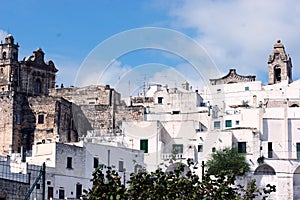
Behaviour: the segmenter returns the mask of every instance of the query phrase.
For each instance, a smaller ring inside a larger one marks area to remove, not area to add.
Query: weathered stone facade
[[[250,75],[246,76],[243,76],[236,73],[236,69],[230,69],[229,73],[223,77],[216,79],[210,79],[211,86],[212,85],[228,84],[232,83],[247,82],[255,81],[255,76]]]
[[[31,150],[33,144],[52,142],[75,142],[90,130],[100,130],[104,133],[111,132],[119,129],[122,121],[139,121],[144,119],[144,106],[128,106],[121,104],[121,95],[108,85],[104,86],[89,86],[80,88],[74,87],[64,88],[63,85],[59,88],[55,88],[55,82],[57,69],[52,61],[44,62],[44,53],[40,48],[33,52],[33,55],[26,57],[21,61],[18,61],[18,51],[19,45],[14,43],[14,39],[12,35],[7,35],[5,42],[0,44],[0,120],[0,154],[4,155],[8,155],[14,152],[25,152]]]
[[[78,135],[76,131],[75,131],[72,113],[72,103],[62,98],[57,97],[43,96],[36,97],[29,97],[28,101],[31,106],[31,109],[35,117],[36,121],[36,125],[34,135],[34,141],[44,142],[42,140],[47,140],[50,142],[54,141],[59,142],[69,142],[78,140]]]
[[[55,87],[55,79],[57,70],[52,61],[44,62],[44,52],[40,49],[34,51],[32,56],[29,56],[18,62],[18,49],[19,45],[14,43],[13,35],[9,35],[5,38],[5,42],[0,44],[0,111],[1,115],[0,128],[0,154],[4,155],[8,155],[14,152],[24,152],[31,149],[33,143],[50,141],[69,142],[78,140],[78,134],[74,127],[72,120],[72,103],[62,98],[49,97],[49,89]]]
[[[82,112],[88,121],[88,124],[85,123],[85,128],[82,128],[82,125],[78,119],[82,119],[79,113],[77,116],[73,110],[73,112],[75,121],[78,121],[77,126],[82,130],[86,130],[81,133],[85,135],[87,127],[91,128],[88,130],[100,130],[105,133],[110,132],[116,129],[119,129],[122,121],[140,121],[144,119],[144,106],[131,106],[127,107],[121,103],[121,95],[108,85],[104,86],[89,86],[80,88],[74,87],[64,88],[50,89],[50,96],[63,97],[67,99],[79,107]]]
[[[279,39],[275,45],[274,44],[274,49],[268,60],[268,71],[269,79],[268,83],[271,84],[275,84],[285,80],[289,83],[293,82],[292,81],[292,63],[291,59],[286,53],[283,45]]]
[[[1,112],[0,121],[0,144],[1,142],[0,150],[0,154],[8,154],[13,142],[13,117],[14,119],[13,112],[13,99],[12,95],[8,92],[3,90],[0,94],[0,114]]]

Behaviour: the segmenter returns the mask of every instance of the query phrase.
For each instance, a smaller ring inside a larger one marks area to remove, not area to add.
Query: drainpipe
[[[108,150],[108,159],[107,164],[109,168],[110,165],[110,150]]]

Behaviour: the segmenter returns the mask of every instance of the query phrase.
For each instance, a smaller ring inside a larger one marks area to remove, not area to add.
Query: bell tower
[[[287,83],[291,83],[292,81],[292,65],[291,58],[286,54],[284,46],[279,39],[274,46],[274,49],[272,53],[269,57],[268,64],[268,83],[269,85],[279,83],[283,81],[287,81]]]
[[[5,39],[5,43],[3,44],[1,40],[0,49],[0,92],[3,91],[10,91],[15,90],[18,84],[18,77],[19,71],[18,73],[19,68],[18,55],[18,44],[14,44],[14,39],[13,37],[10,33]]]

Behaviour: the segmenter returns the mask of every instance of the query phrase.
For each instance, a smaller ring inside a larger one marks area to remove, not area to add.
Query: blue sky
[[[190,37],[196,41],[203,47],[222,74],[226,73],[231,68],[237,68],[237,72],[244,75],[257,75],[257,79],[266,82],[267,64],[268,55],[271,54],[273,46],[277,39],[281,39],[292,59],[293,65],[294,79],[299,79],[300,51],[300,2],[296,0],[279,1],[267,0],[263,1],[257,0],[250,1],[236,0],[229,1],[225,0],[198,0],[183,1],[151,0],[147,1],[129,0],[74,1],[66,0],[41,1],[35,0],[16,0],[8,1],[0,0],[1,9],[0,28],[0,36],[2,40],[8,32],[13,34],[20,47],[20,61],[25,56],[31,55],[34,50],[41,47],[46,55],[46,60],[53,60],[60,71],[57,80],[58,84],[63,83],[68,86],[74,84],[75,75],[84,60],[95,47],[115,34],[135,28],[146,27],[162,27],[178,31]],[[135,51],[116,59],[112,75],[121,76],[117,73],[123,73],[138,65],[144,65],[148,63],[158,63],[171,66],[181,72],[188,63],[176,56],[163,52],[148,50]],[[144,80],[151,76],[146,71],[136,79]],[[194,85],[198,84],[195,79],[191,78]],[[189,79],[187,74],[184,79]]]

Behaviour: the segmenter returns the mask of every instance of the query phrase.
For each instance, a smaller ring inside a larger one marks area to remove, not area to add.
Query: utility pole
[[[201,164],[202,170],[202,181],[204,177],[204,170],[205,164],[203,160],[202,162],[202,166]]]

